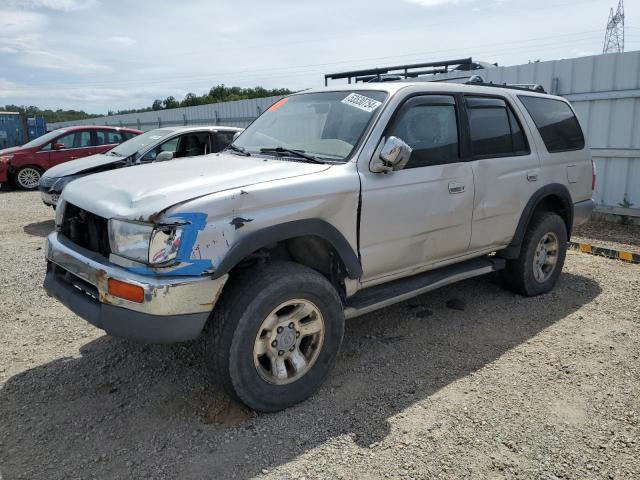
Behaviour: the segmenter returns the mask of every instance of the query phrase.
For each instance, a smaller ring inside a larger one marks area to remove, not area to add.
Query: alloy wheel
[[[301,299],[294,299],[283,303],[274,309],[263,321],[258,331],[253,348],[254,365],[261,378],[271,384],[282,385],[292,383],[306,374],[313,366],[323,346],[325,330],[324,319],[318,307],[310,301]]]

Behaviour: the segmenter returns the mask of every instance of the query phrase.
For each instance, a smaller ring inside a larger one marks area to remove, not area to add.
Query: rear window
[[[518,96],[531,116],[544,142],[547,149],[550,153],[577,150],[582,150],[585,145],[584,136],[578,121],[572,110],[568,104],[560,100],[539,97],[525,96]]]
[[[473,155],[477,158],[485,158],[526,155],[530,153],[527,142],[520,125],[510,108],[503,99],[491,97],[481,97],[467,96],[465,100],[468,114]]]

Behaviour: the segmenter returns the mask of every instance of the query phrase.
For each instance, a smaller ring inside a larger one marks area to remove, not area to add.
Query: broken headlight
[[[161,265],[176,259],[182,236],[182,227],[178,225],[164,226],[154,226],[149,224],[111,219],[109,223],[109,239],[112,252],[123,257],[152,265]]]

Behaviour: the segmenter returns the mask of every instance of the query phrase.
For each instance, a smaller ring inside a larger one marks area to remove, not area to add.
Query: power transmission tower
[[[624,5],[623,0],[619,0],[616,12],[611,8],[607,24],[604,44],[603,53],[619,53],[624,52]]]

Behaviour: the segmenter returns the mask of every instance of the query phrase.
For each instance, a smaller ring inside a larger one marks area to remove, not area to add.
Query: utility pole
[[[624,5],[623,0],[619,0],[616,12],[611,8],[607,24],[603,49],[603,53],[620,53],[624,52]]]

